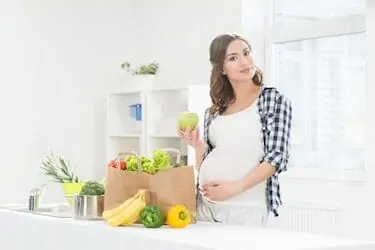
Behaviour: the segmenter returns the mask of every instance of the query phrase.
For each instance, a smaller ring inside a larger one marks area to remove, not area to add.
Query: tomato
[[[108,167],[119,168],[117,169],[126,170],[127,168],[127,162],[123,160],[112,160],[108,163]]]
[[[116,161],[115,160],[111,160],[108,164],[108,167],[111,167],[116,168]]]
[[[118,164],[118,167],[122,170],[126,170],[127,168],[127,162],[122,160],[120,160]]]

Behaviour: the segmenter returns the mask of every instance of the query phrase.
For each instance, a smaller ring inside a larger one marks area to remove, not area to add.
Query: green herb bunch
[[[156,62],[152,62],[147,64],[143,64],[135,68],[133,68],[129,62],[124,62],[121,64],[121,68],[130,72],[134,75],[156,75],[159,69],[159,64]]]

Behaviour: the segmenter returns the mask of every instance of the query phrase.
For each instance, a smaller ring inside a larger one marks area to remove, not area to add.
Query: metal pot
[[[77,195],[73,195],[72,203],[73,211],[73,218],[75,219],[90,220],[100,220],[102,219],[102,215],[104,208],[104,195],[93,196],[89,195],[83,195],[75,194]]]

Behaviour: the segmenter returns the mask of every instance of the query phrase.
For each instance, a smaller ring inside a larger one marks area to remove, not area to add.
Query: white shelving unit
[[[203,121],[204,111],[210,104],[209,88],[205,86],[195,85],[193,86],[174,88],[163,88],[134,91],[129,91],[108,93],[107,98],[107,161],[111,160],[120,152],[136,151],[140,154],[150,156],[155,149],[160,148],[176,148],[180,150],[182,155],[186,155],[191,158],[191,153],[186,144],[181,141],[177,134],[177,115],[181,112],[186,110],[196,112],[200,118],[200,123],[201,131],[203,131]],[[130,110],[132,105],[141,105],[141,115],[136,120],[136,114]],[[191,159],[187,160],[191,165]]]

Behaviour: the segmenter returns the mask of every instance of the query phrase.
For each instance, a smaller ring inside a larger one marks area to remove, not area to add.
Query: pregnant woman
[[[224,34],[216,37],[210,45],[210,59],[212,66],[210,81],[210,93],[212,104],[205,112],[203,138],[201,138],[199,128],[192,131],[179,131],[180,137],[187,143],[195,149],[198,175],[197,215],[199,220],[213,221],[226,223],[247,224],[255,226],[264,225],[270,213],[278,217],[278,209],[281,203],[278,175],[287,169],[289,156],[292,110],[290,101],[275,88],[263,87],[263,74],[254,63],[250,44],[243,38],[234,34]]]

